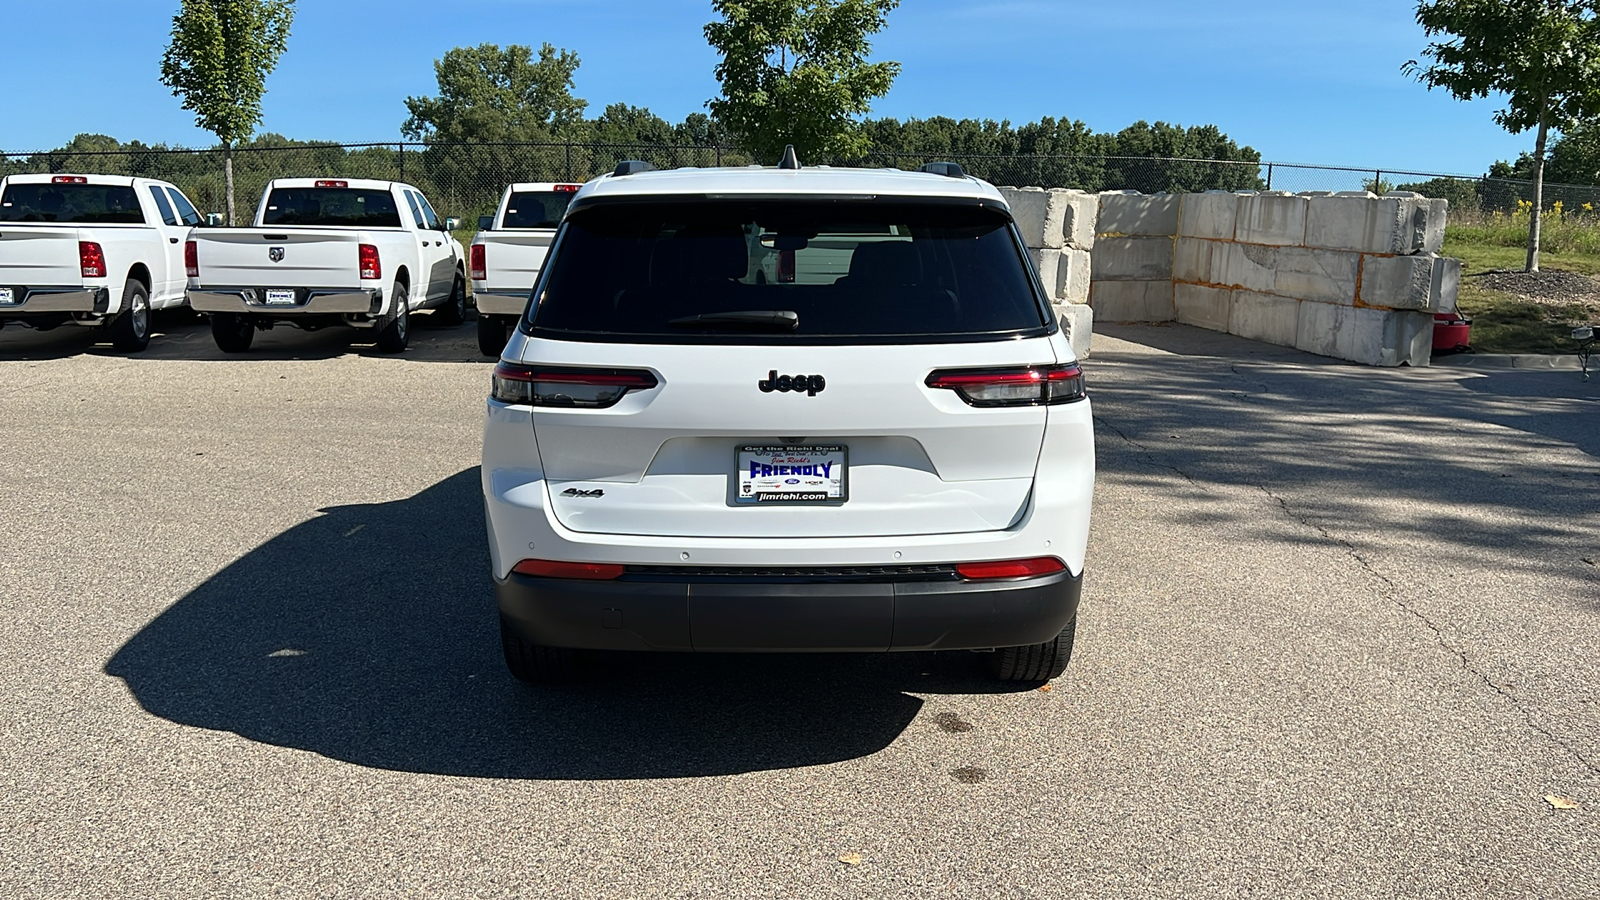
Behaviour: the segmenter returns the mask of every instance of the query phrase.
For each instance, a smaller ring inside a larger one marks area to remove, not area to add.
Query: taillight
[[[1083,374],[1079,364],[996,369],[938,370],[928,376],[925,383],[930,387],[953,390],[969,405],[980,407],[1024,406],[1068,403],[1084,399],[1086,395]]]
[[[624,575],[624,566],[615,564],[585,563],[564,562],[533,559],[524,559],[515,565],[512,571],[518,574],[543,577],[594,580],[613,580]]]
[[[535,406],[598,409],[613,406],[630,390],[646,390],[656,387],[658,382],[653,374],[645,370],[585,368],[565,368],[516,365],[502,362],[496,366],[492,378],[492,398],[503,403]]]
[[[185,264],[187,276],[191,278],[198,278],[199,274],[199,270],[197,250],[197,243],[191,240],[186,242],[184,254]]]
[[[58,176],[52,177],[52,183],[63,184],[86,184],[88,180],[86,176]]]
[[[1066,566],[1062,561],[1054,557],[1039,557],[1026,559],[964,563],[957,564],[956,571],[960,577],[970,580],[982,580],[1033,577],[1052,574],[1066,570]]]
[[[557,184],[552,187],[554,192],[570,193],[575,192],[581,187],[581,185],[575,184]]]
[[[342,189],[348,187],[348,182],[344,180],[318,180],[313,184],[317,188],[335,188]]]
[[[477,280],[486,280],[486,246],[478,243],[470,246],[470,278]]]
[[[777,282],[782,283],[794,283],[796,270],[795,250],[780,250],[777,259]]]
[[[85,241],[80,241],[79,246],[81,273],[82,277],[89,278],[101,278],[106,277],[106,264],[100,243]]]
[[[377,247],[370,244],[359,244],[359,260],[360,278],[367,280],[381,279],[382,275],[381,264]]]

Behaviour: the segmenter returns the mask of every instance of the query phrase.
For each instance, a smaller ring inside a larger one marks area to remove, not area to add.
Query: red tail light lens
[[[470,246],[470,277],[475,280],[486,280],[486,246],[478,243]]]
[[[79,246],[81,273],[82,277],[89,278],[101,278],[106,277],[106,265],[101,245],[95,242],[80,241]]]
[[[1084,399],[1086,392],[1081,367],[1077,363],[1065,365],[975,370],[938,370],[929,375],[925,383],[928,387],[953,390],[969,405],[977,407],[1027,406],[1068,403]]]
[[[191,240],[186,242],[184,254],[186,271],[188,277],[196,279],[199,275],[199,270],[197,250],[197,243]]]
[[[525,559],[515,565],[512,571],[518,574],[541,577],[595,580],[613,580],[624,575],[624,566],[614,564],[564,562],[533,559]]]
[[[554,192],[569,193],[575,192],[582,186],[577,184],[558,184],[553,186]]]
[[[369,244],[359,244],[359,260],[360,278],[366,280],[382,279],[382,269],[377,246]]]
[[[653,374],[645,370],[532,367],[501,362],[496,366],[492,378],[492,398],[503,403],[534,406],[598,409],[614,406],[629,390],[646,390],[656,387],[658,382]]]
[[[1052,574],[1066,570],[1066,566],[1062,561],[1054,557],[1040,557],[1017,560],[964,563],[956,565],[957,574],[964,579],[973,580],[981,580],[1034,577]]]
[[[794,283],[796,272],[795,250],[780,250],[777,259],[777,282],[782,283]]]
[[[86,184],[88,180],[86,176],[54,176],[51,183],[64,184]]]
[[[316,180],[314,186],[318,188],[337,188],[342,189],[348,187],[348,182],[344,180]]]

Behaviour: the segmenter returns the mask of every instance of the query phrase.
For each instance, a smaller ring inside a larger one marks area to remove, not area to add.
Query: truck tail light
[[[69,176],[59,175],[52,178],[52,183],[61,184],[86,184],[88,180],[86,176]]]
[[[795,250],[780,250],[777,259],[777,282],[782,283],[794,283],[796,272]]]
[[[586,368],[531,367],[502,362],[496,366],[492,376],[492,398],[502,403],[548,407],[599,409],[614,406],[629,390],[646,390],[656,387],[659,382],[653,374],[646,370]]]
[[[937,370],[928,376],[925,383],[928,387],[953,390],[969,405],[977,407],[997,407],[1047,405],[1074,402],[1086,398],[1083,373],[1079,364],[995,369]]]
[[[81,274],[84,278],[101,278],[106,277],[106,265],[101,245],[97,242],[79,241],[79,247]]]
[[[360,278],[364,280],[372,280],[381,279],[382,275],[381,263],[377,247],[374,244],[359,244],[359,262]]]
[[[342,189],[348,187],[348,182],[344,180],[318,180],[313,184],[317,188],[337,188]]]
[[[1033,577],[1052,574],[1066,570],[1066,565],[1056,557],[1039,557],[1026,559],[965,563],[957,564],[956,569],[958,576],[968,580],[982,580]]]
[[[481,244],[470,245],[470,277],[475,280],[486,280],[486,246]]]
[[[191,278],[199,278],[199,269],[197,249],[197,242],[190,240],[185,243],[184,257],[187,276]]]
[[[547,577],[592,580],[614,580],[624,575],[624,566],[616,564],[564,562],[534,559],[524,559],[515,565],[512,571],[518,574],[541,577]]]
[[[578,191],[581,185],[575,184],[556,184],[552,186],[554,192],[567,193],[572,193]]]

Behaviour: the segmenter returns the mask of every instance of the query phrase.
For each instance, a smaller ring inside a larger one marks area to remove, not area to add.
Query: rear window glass
[[[1006,216],[983,207],[920,203],[756,201],[636,202],[598,206],[574,214],[563,228],[538,302],[529,312],[531,333],[551,338],[613,341],[798,343],[875,337],[884,341],[967,340],[1044,331],[1050,325]]]
[[[202,222],[202,218],[198,212],[182,193],[175,189],[171,189],[171,196],[181,220],[184,225],[197,225]]]
[[[269,194],[262,218],[263,225],[290,225],[336,227],[401,227],[400,215],[390,191],[340,188],[276,188]]]
[[[144,219],[135,190],[131,187],[82,184],[9,184],[0,196],[0,222],[50,222],[88,224],[143,224]]]
[[[575,194],[575,192],[515,192],[509,198],[502,224],[502,228],[556,228]]]

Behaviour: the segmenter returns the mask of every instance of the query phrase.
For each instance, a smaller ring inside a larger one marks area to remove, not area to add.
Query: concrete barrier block
[[[1269,292],[1302,300],[1334,304],[1353,305],[1356,295],[1361,256],[1352,252],[1318,250],[1299,247],[1266,247],[1239,243],[1239,254],[1250,267],[1253,277],[1259,269],[1259,280],[1270,280]]]
[[[1291,347],[1296,343],[1300,301],[1268,294],[1239,290],[1232,293],[1228,332],[1250,339]]]
[[[1029,249],[1029,253],[1040,279],[1041,286],[1048,297],[1054,300],[1060,296],[1062,284],[1060,267],[1061,251],[1053,249]]]
[[[1348,309],[1337,333],[1341,336],[1338,357],[1369,365],[1384,366],[1428,366],[1431,359],[1433,319],[1430,312],[1357,308]]]
[[[1145,195],[1134,192],[1104,192],[1099,195],[1097,233],[1103,235],[1173,235],[1177,233],[1180,199],[1178,195],[1159,194]]]
[[[1088,302],[1090,293],[1092,262],[1092,254],[1087,250],[1069,247],[1060,251],[1061,257],[1058,263],[1058,280],[1059,292],[1054,299],[1073,304],[1083,304]]]
[[[1302,303],[1298,315],[1295,347],[1302,351],[1335,358],[1345,358],[1350,341],[1345,331],[1346,320],[1353,316],[1354,307],[1349,306],[1310,302]]]
[[[1090,355],[1094,311],[1091,306],[1084,304],[1059,304],[1054,307],[1063,331],[1067,337],[1077,358],[1084,359]]]
[[[1434,289],[1434,271],[1436,258],[1427,256],[1404,256],[1384,257],[1367,255],[1362,257],[1362,269],[1359,299],[1362,305],[1387,309],[1422,310],[1429,308]]]
[[[1420,240],[1416,251],[1425,254],[1437,255],[1441,253],[1448,216],[1448,201],[1444,199],[1429,199],[1417,201],[1418,215],[1422,220]]]
[[[1310,198],[1306,224],[1305,244],[1310,247],[1387,254],[1410,254],[1422,251],[1428,240],[1436,239],[1442,244],[1443,226],[1442,214],[1436,229],[1431,222],[1434,201],[1406,196],[1387,195],[1379,197],[1361,192],[1344,192],[1328,197]],[[1428,234],[1431,228],[1437,231],[1437,238],[1431,238]]]
[[[1439,257],[1434,260],[1430,290],[1429,311],[1446,313],[1455,312],[1462,265],[1460,258]]]
[[[1302,245],[1305,240],[1308,199],[1294,194],[1283,193],[1265,193],[1239,198],[1235,235],[1235,239],[1241,242],[1272,245]]]
[[[1235,245],[1226,241],[1180,236],[1174,242],[1173,275],[1174,281],[1201,284],[1228,285],[1228,259]]]
[[[1241,198],[1230,192],[1213,191],[1204,193],[1181,194],[1178,230],[1180,236],[1229,240],[1234,240],[1237,212]]]
[[[1176,321],[1183,323],[1216,331],[1228,332],[1230,321],[1232,290],[1189,284],[1175,284],[1174,289],[1174,304]]]
[[[1100,237],[1091,256],[1091,272],[1093,280],[1140,280],[1171,279],[1173,275],[1174,240],[1169,237]]]
[[[1046,248],[1059,248],[1063,244],[1058,220],[1052,233],[1049,222],[1050,192],[1038,187],[1000,188],[1001,193],[1012,211],[1013,217],[1027,247],[1035,249]]]
[[[1149,281],[1096,281],[1091,286],[1090,305],[1096,310],[1095,317],[1104,322],[1138,322],[1171,321],[1175,318],[1173,303],[1173,283],[1169,280]]]
[[[1060,190],[1052,192],[1061,211],[1061,227],[1065,246],[1082,250],[1092,250],[1095,239],[1099,206],[1099,195],[1076,190]]]

